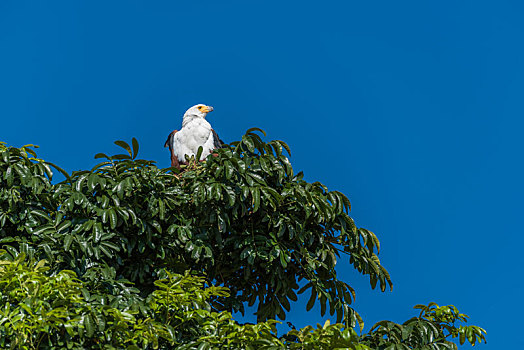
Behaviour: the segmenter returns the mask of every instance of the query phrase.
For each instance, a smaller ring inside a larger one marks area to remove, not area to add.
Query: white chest
[[[204,118],[198,118],[200,119],[193,120],[186,124],[180,131],[184,137],[186,142],[201,145],[206,142],[209,137],[211,133],[211,126]]]
[[[202,146],[204,150],[203,158],[208,155],[212,148],[212,142],[213,138],[211,125],[203,118],[195,118],[183,124],[183,126],[181,130],[175,134],[174,141],[174,145],[175,153],[180,160],[184,160],[186,155],[191,156],[197,154],[198,148]]]

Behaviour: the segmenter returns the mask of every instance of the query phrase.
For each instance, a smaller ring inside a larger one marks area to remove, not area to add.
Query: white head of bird
[[[213,111],[213,107],[202,104],[197,104],[186,111],[183,117],[183,122],[182,124],[183,126],[189,122],[197,118],[205,118],[209,112]]]

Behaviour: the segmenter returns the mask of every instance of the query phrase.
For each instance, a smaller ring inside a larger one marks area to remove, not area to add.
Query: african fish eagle
[[[200,159],[202,161],[215,149],[221,147],[223,143],[219,138],[217,134],[212,128],[209,122],[205,119],[208,113],[213,111],[213,107],[199,104],[188,109],[183,116],[182,127],[180,130],[175,130],[170,133],[165,143],[164,147],[169,147],[171,154],[171,166],[179,168],[180,163],[185,164],[186,160],[186,155],[189,157],[196,155],[200,146],[204,147]]]

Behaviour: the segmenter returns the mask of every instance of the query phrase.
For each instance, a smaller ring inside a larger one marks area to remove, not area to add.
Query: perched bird
[[[209,112],[213,111],[213,107],[199,104],[188,109],[183,116],[182,127],[180,130],[175,130],[170,133],[165,143],[164,147],[169,147],[171,154],[171,166],[179,168],[181,163],[185,165],[186,155],[190,157],[196,155],[200,146],[204,148],[199,160],[204,160],[215,149],[221,147],[223,143],[218,136],[209,123],[205,118]]]

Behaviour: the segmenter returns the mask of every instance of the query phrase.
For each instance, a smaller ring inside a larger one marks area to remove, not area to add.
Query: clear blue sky
[[[440,304],[452,303],[471,316],[472,322],[487,329],[489,342],[482,349],[524,349],[521,335],[523,243],[523,185],[524,7],[522,1],[299,1],[5,1],[0,1],[0,139],[12,145],[39,144],[41,156],[71,171],[92,167],[94,153],[116,151],[113,140],[139,138],[142,157],[155,160],[163,167],[169,166],[169,152],[162,147],[168,132],[180,127],[182,112],[198,102],[216,107],[209,119],[224,141],[238,140],[248,127],[263,127],[272,139],[283,139],[293,148],[292,162],[296,170],[303,170],[310,181],[319,181],[350,196],[357,224],[376,232],[382,243],[381,261],[390,270],[395,286],[393,292],[371,291],[367,279],[359,276],[341,259],[338,273],[358,290],[355,306],[369,326],[380,319],[402,321],[413,315],[412,305],[434,301]],[[299,326],[320,321],[318,313],[304,314],[300,305],[291,312],[288,319]]]

